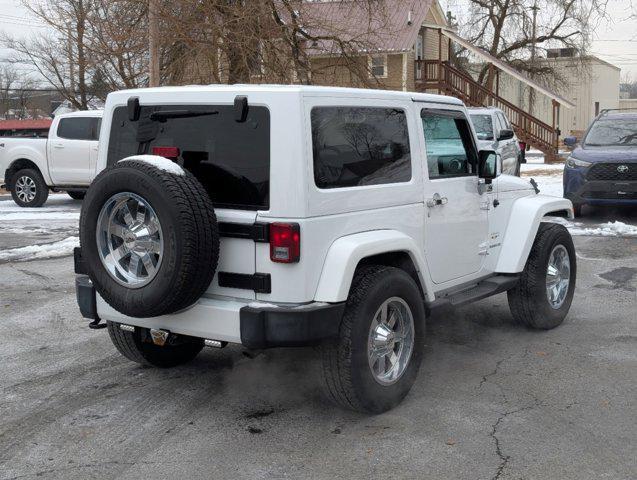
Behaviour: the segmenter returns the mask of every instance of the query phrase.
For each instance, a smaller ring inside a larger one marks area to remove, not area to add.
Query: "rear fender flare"
[[[325,260],[315,296],[315,301],[326,302],[341,302],[347,300],[355,271],[360,261],[368,257],[385,253],[396,252],[404,252],[408,254],[416,269],[422,287],[427,300],[432,301],[434,297],[432,284],[426,273],[428,271],[422,250],[412,238],[396,230],[377,230],[345,236],[338,239],[330,246]]]

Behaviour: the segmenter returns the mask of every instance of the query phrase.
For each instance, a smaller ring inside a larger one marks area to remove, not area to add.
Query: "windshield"
[[[479,140],[493,140],[494,138],[492,121],[490,115],[480,114],[471,114],[470,117],[476,131]]]
[[[129,121],[126,107],[119,107],[114,110],[108,145],[108,165],[132,155],[152,153],[168,147],[178,152],[176,162],[196,176],[206,189],[215,206],[244,209],[267,209],[269,200],[270,156],[270,121],[268,108],[250,105],[246,122],[235,122],[235,107],[228,105],[172,105],[168,106],[142,106],[139,121]]]
[[[586,137],[584,142],[584,146],[633,146],[637,145],[637,119],[633,118],[616,118],[612,119],[600,119],[593,124]]]

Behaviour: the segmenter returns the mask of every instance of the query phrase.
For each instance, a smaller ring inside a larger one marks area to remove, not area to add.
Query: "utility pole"
[[[159,86],[160,82],[159,35],[158,0],[149,0],[148,7],[148,14],[149,32],[148,36],[149,52],[149,86],[154,87]]]
[[[70,91],[72,95],[75,95],[76,88],[75,81],[75,61],[73,49],[72,25],[70,22],[67,25],[67,55],[69,63],[69,79]]]
[[[534,78],[534,72],[536,56],[537,24],[537,11],[540,9],[537,5],[537,0],[534,0],[534,4],[530,8],[532,11],[532,37],[531,50],[530,73],[530,77],[532,81]],[[530,87],[529,94],[529,102],[528,113],[533,114],[534,105],[535,99],[535,89],[532,87]]]

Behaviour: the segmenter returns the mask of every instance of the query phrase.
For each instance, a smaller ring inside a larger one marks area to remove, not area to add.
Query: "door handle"
[[[61,149],[65,147],[64,146],[63,144],[54,144],[53,147],[57,149]]]
[[[435,193],[432,198],[428,199],[427,199],[426,203],[428,207],[433,207],[441,205],[444,205],[448,203],[448,201],[447,197],[441,197],[439,193]]]

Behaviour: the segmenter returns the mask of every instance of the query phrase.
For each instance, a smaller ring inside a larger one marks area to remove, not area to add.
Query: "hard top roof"
[[[199,92],[203,93],[224,92],[232,92],[237,94],[264,93],[297,94],[311,96],[370,97],[377,97],[381,99],[414,100],[423,102],[444,103],[454,105],[464,105],[461,101],[454,97],[432,94],[388,90],[353,88],[297,85],[246,84],[225,85],[200,85],[161,87],[117,91],[108,96],[128,96],[148,94],[164,94],[169,95],[179,92]]]

